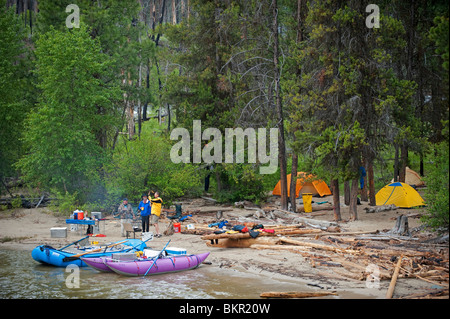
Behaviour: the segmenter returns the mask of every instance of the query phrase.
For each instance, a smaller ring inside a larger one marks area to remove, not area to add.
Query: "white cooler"
[[[52,227],[54,228],[50,228],[51,234],[51,238],[67,238],[67,227]]]

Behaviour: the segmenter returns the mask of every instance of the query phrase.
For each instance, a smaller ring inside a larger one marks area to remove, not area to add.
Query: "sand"
[[[189,253],[212,252],[208,260],[212,264],[203,266],[218,274],[233,271],[243,275],[247,274],[258,275],[261,280],[265,278],[288,282],[298,282],[301,291],[335,291],[338,296],[329,296],[320,298],[384,298],[390,282],[389,280],[381,280],[378,287],[368,287],[366,281],[362,280],[344,278],[334,271],[334,267],[316,266],[299,254],[288,251],[272,250],[259,250],[248,248],[228,248],[208,247],[200,235],[175,233],[172,235],[154,239],[148,243],[152,248],[161,249],[167,241],[171,238],[171,246],[186,248]],[[46,207],[36,209],[19,209],[12,212],[0,212],[0,248],[5,247],[30,250],[37,245],[45,243],[57,248],[83,237],[84,233],[70,231],[70,225],[66,225],[64,217],[55,217]],[[423,209],[406,210],[402,209],[377,213],[367,213],[362,209],[368,204],[364,203],[358,209],[359,216],[357,221],[347,221],[349,217],[347,206],[342,208],[342,215],[343,221],[338,223],[342,231],[362,231],[387,230],[392,228],[395,224],[395,219],[402,214],[411,215],[423,213]],[[397,298],[417,293],[434,291],[433,284],[418,279],[408,278],[400,278],[397,283],[393,298]],[[104,243],[117,241],[123,238],[120,233],[120,223],[116,218],[101,222],[100,231],[107,237],[98,237],[90,239]],[[235,209],[225,212],[223,217],[230,220],[248,216],[251,211],[244,209]],[[50,227],[68,227],[68,238],[51,238]],[[201,223],[210,223],[215,221],[215,214],[195,214],[196,219]],[[333,221],[333,211],[325,211],[313,218],[322,220]],[[196,209],[199,202],[191,200],[182,204],[184,211]],[[409,218],[409,225],[410,229],[421,225],[419,218]],[[168,219],[160,221],[160,228],[163,232],[168,227]],[[212,205],[206,201],[200,205]],[[331,197],[323,199],[331,201]],[[260,220],[262,224],[268,221]],[[151,226],[150,231],[155,231]]]

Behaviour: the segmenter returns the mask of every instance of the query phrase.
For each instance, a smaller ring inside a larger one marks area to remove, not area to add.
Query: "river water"
[[[102,273],[87,267],[78,268],[79,274],[70,269],[54,267],[41,264],[32,259],[30,250],[0,249],[0,298],[13,299],[21,298],[32,299],[85,299],[89,298],[116,299],[124,298],[131,299],[153,298],[164,299],[190,298],[197,299],[225,299],[232,298],[239,299],[243,298],[248,299],[259,298],[259,294],[264,291],[281,291],[304,290],[305,285],[295,282],[281,281],[250,274],[244,274],[228,269],[221,269],[219,274],[216,267],[205,265],[193,270],[169,274],[164,274],[145,277],[128,277],[110,273]],[[77,274],[78,282],[72,279]]]

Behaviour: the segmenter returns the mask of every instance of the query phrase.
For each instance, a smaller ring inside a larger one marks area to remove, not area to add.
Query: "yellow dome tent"
[[[315,178],[312,174],[308,174],[304,172],[297,172],[296,191],[296,198],[298,198],[300,194],[307,193],[311,193],[314,195],[318,195],[322,197],[332,194],[329,188],[326,183],[322,180]],[[281,196],[281,182],[279,181],[273,190],[272,194]],[[291,174],[287,174],[287,179],[288,197],[290,193],[290,188]]]
[[[405,208],[410,208],[420,206],[425,206],[425,202],[419,194],[414,188],[407,184],[399,182],[394,182],[383,187],[376,195],[376,205],[388,205],[393,204],[398,207]]]

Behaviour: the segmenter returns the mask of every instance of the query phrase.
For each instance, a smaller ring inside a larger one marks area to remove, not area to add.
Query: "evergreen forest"
[[[150,190],[159,192],[167,206],[183,197],[209,196],[222,203],[248,200],[258,204],[264,202],[277,183],[281,181],[281,208],[295,210],[296,202],[293,191],[288,193],[287,173],[308,172],[325,181],[333,192],[336,220],[340,220],[340,196],[348,196],[353,220],[358,219],[356,198],[376,206],[375,194],[391,180],[405,182],[407,166],[419,173],[425,182],[426,215],[422,220],[433,228],[449,226],[449,3],[443,0],[378,1],[338,0],[0,0],[0,174],[2,195],[15,196],[9,181],[15,180],[39,195],[45,192],[58,199],[61,213],[78,208],[109,211],[125,197],[134,202]],[[262,160],[259,155],[252,161],[250,134],[243,145],[236,144],[229,148],[212,133],[220,132],[224,138],[228,129],[256,132],[258,143],[264,129],[278,128],[276,147],[270,147],[269,141],[257,151],[267,155],[276,154],[276,171],[261,175]],[[171,161],[171,153],[178,140],[171,133],[178,128],[190,134],[188,161],[180,162]],[[202,145],[194,145],[195,121],[201,121]],[[230,162],[215,152],[226,150],[234,160],[243,154],[244,161]],[[360,190],[361,167],[365,170],[364,185]],[[215,161],[205,161],[205,155],[214,155]]]

